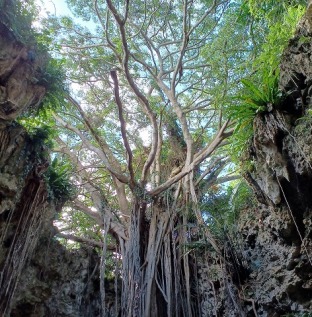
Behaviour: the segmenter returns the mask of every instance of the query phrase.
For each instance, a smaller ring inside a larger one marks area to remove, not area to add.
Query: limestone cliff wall
[[[249,175],[255,189],[263,204],[245,216],[241,226],[241,230],[245,239],[245,254],[251,269],[250,281],[246,285],[245,291],[256,301],[258,316],[281,316],[291,313],[299,315],[305,313],[307,317],[312,311],[312,141],[312,88],[312,5],[310,5],[304,18],[299,25],[296,35],[290,42],[288,47],[283,56],[281,65],[280,86],[286,97],[282,104],[275,107],[270,111],[258,115],[254,121],[255,133],[251,153],[251,157],[255,163],[254,169]]]
[[[312,5],[310,5],[304,18],[299,25],[296,35],[290,42],[283,56],[281,64],[280,87],[286,96],[282,103],[257,115],[254,121],[254,135],[249,160],[255,164],[245,177],[252,187],[259,201],[259,206],[242,212],[237,235],[240,241],[235,247],[248,273],[240,282],[233,281],[233,277],[224,273],[217,264],[210,260],[200,264],[200,270],[203,316],[254,316],[261,317],[302,316],[307,317],[312,316]]]
[[[40,71],[45,61],[45,55],[36,55],[34,49],[26,46],[16,40],[13,34],[5,25],[0,22],[0,119],[9,120],[14,120],[23,112],[37,107],[44,96],[45,92],[45,87],[41,85],[38,85],[39,80],[42,75]]]
[[[75,317],[88,316],[101,317],[99,269],[99,259],[97,254],[91,249],[81,249],[69,251],[51,236],[42,236],[39,240],[33,256],[24,270],[17,287],[12,304],[10,317]],[[107,291],[107,297],[114,302],[114,295]],[[114,284],[111,284],[112,290],[114,290]]]
[[[100,312],[99,297],[99,257],[91,250],[84,250],[68,251],[59,242],[54,239],[52,221],[57,211],[56,207],[49,197],[48,188],[43,175],[48,166],[46,149],[27,134],[24,128],[14,121],[20,115],[28,111],[32,111],[40,104],[45,92],[45,87],[38,84],[42,76],[42,66],[47,56],[41,56],[30,48],[17,41],[12,33],[5,26],[0,23],[0,316],[22,317],[33,316],[99,316]]]
[[[99,258],[94,251],[85,249],[69,251],[54,238],[54,232],[52,222],[57,212],[56,207],[48,196],[48,191],[43,174],[48,164],[38,153],[38,149],[22,127],[15,123],[2,123],[0,130],[0,273],[0,316],[23,317],[31,316],[42,317],[70,316],[74,317],[85,316],[100,316],[99,267]]]
[[[245,238],[245,252],[249,263],[256,266],[250,276],[253,280],[247,288],[254,296],[259,305],[259,312],[265,315],[280,316],[287,313],[312,312],[312,154],[312,119],[311,115],[312,99],[312,6],[310,5],[304,18],[299,25],[296,35],[290,42],[288,47],[283,56],[281,65],[280,86],[286,97],[284,101],[270,111],[258,115],[254,121],[255,131],[251,157],[255,163],[254,170],[249,173],[259,197],[263,197],[263,204],[246,218],[242,224],[241,229]]]
[[[0,24],[0,220],[0,311],[1,315],[5,315],[9,312],[11,300],[22,272],[27,261],[34,250],[40,232],[51,210],[47,198],[47,192],[42,176],[47,166],[46,162],[37,154],[37,149],[31,143],[29,137],[23,128],[13,121],[17,116],[31,107],[36,107],[44,95],[45,88],[34,84],[32,79],[37,73],[38,65],[33,64],[27,57],[27,48],[15,40],[14,37],[4,25]]]

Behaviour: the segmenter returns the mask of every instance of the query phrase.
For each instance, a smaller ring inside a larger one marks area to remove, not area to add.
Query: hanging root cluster
[[[172,191],[168,190],[164,195],[152,201],[147,201],[139,196],[135,201],[132,208],[127,241],[121,240],[115,256],[117,262],[121,262],[121,267],[114,272],[117,286],[120,271],[121,285],[121,297],[116,296],[115,305],[108,308],[105,303],[105,286],[103,281],[101,286],[102,290],[103,316],[117,316],[128,317],[132,316],[161,317],[176,317],[219,316],[223,306],[227,305],[241,316],[242,310],[242,301],[239,295],[239,289],[247,275],[241,254],[237,249],[236,243],[225,233],[225,238],[217,238],[210,232],[209,227],[202,221],[199,226],[196,212],[198,208],[192,204],[186,204],[183,199],[174,199]],[[102,257],[102,267],[101,280],[104,274],[106,251],[104,246]],[[214,306],[207,316],[206,304]],[[210,288],[214,289],[214,299],[210,293],[205,291]],[[212,276],[212,270],[217,270],[216,276]],[[220,295],[221,288],[226,295]],[[214,287],[214,283],[219,286]]]
[[[45,218],[47,200],[45,186],[41,179],[34,174],[27,179],[25,188],[21,196],[20,203],[16,205],[15,210],[10,211],[7,217],[5,225],[0,237],[0,244],[7,248],[5,259],[0,268],[0,316],[9,316],[10,312],[10,308],[16,287],[20,277],[23,273],[25,266],[32,255],[36,246]]]
[[[197,297],[197,276],[195,266],[195,260],[185,247],[190,238],[190,234],[182,214],[170,200],[162,200],[151,204],[151,216],[148,221],[145,216],[147,205],[138,200],[134,206],[132,212],[130,234],[129,239],[126,243],[123,258],[123,273],[122,280],[123,284],[122,295],[122,316],[145,316],[158,317],[199,316]]]

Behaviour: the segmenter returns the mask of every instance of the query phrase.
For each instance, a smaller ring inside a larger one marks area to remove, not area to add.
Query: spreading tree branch
[[[114,83],[114,93],[115,99],[118,109],[119,120],[120,124],[123,141],[127,154],[128,168],[130,176],[129,186],[133,189],[135,186],[135,178],[133,168],[133,156],[127,136],[126,127],[126,123],[123,114],[123,107],[122,102],[120,98],[119,91],[119,85],[116,71],[112,70],[110,73]]]
[[[188,174],[195,168],[205,159],[214,152],[225,138],[227,137],[228,133],[226,132],[225,131],[230,121],[226,121],[216,135],[212,142],[203,149],[198,155],[194,157],[194,159],[190,164],[185,166],[182,171],[175,176],[171,178],[161,185],[150,191],[149,190],[149,195],[153,197],[154,196],[158,195],[162,192],[169,188],[172,185],[180,180]]]
[[[85,113],[78,102],[72,97],[68,94],[67,100],[78,109],[79,112],[90,132],[100,147],[101,151],[90,143],[77,128],[71,126],[59,117],[55,115],[54,116],[59,123],[66,128],[71,130],[76,133],[87,146],[100,156],[109,172],[122,182],[127,184],[129,181],[128,177],[127,177],[121,173],[121,169],[120,165],[118,161],[111,152],[110,148],[102,138],[98,134],[93,127],[92,123],[87,117]]]
[[[98,241],[91,239],[83,237],[79,237],[75,235],[71,234],[67,234],[59,232],[57,232],[56,235],[57,237],[76,242],[89,245],[89,246],[101,248],[102,250],[103,246],[103,242]],[[116,246],[112,245],[107,245],[106,248],[111,251],[116,251]]]
[[[149,169],[155,158],[157,149],[158,139],[158,127],[156,117],[151,108],[148,100],[140,90],[134,81],[129,69],[129,61],[130,53],[128,45],[125,27],[125,20],[121,18],[113,4],[111,0],[106,0],[107,5],[109,9],[113,14],[116,21],[118,25],[121,36],[122,45],[123,49],[123,67],[125,74],[127,80],[132,90],[135,94],[139,100],[144,112],[145,112],[149,119],[151,123],[152,127],[152,144],[150,152],[146,161],[143,167],[141,181],[144,184],[147,178]]]

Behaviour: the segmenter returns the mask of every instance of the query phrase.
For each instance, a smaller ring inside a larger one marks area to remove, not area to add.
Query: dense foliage
[[[41,82],[49,91],[37,116],[20,118],[20,122],[29,130],[34,142],[39,141],[52,150],[52,157],[46,177],[51,190],[51,197],[66,204],[58,217],[59,237],[95,245],[102,256],[101,273],[107,275],[106,264],[122,262],[121,274],[123,278],[122,310],[125,315],[149,315],[152,310],[161,310],[161,302],[166,301],[167,316],[190,316],[197,311],[191,295],[190,275],[192,254],[186,247],[196,250],[199,242],[204,241],[222,261],[223,243],[235,229],[235,224],[240,211],[248,206],[252,195],[246,184],[240,181],[239,162],[252,136],[252,121],[258,113],[267,111],[283,97],[278,88],[279,64],[282,52],[304,11],[303,3],[296,1],[221,0],[175,1],[158,0],[142,1],[96,1],[67,0],[72,16],[50,16],[41,19],[42,28],[30,34],[36,40],[39,50],[49,50],[52,58],[48,58]],[[6,0],[2,5],[1,19],[21,38],[25,38],[24,29],[12,17],[19,16],[28,27],[38,12],[34,4]],[[167,283],[160,285],[159,276]],[[160,302],[153,297],[157,292]]]

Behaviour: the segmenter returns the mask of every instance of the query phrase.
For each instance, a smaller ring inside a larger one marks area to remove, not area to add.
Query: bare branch
[[[218,145],[219,146],[223,140],[227,138],[233,133],[233,129],[229,130],[230,131],[225,131],[229,125],[230,124],[230,120],[227,120],[219,130],[216,137],[215,138],[212,142],[200,151],[194,155],[195,160],[203,161],[202,160],[201,158],[205,158],[208,157],[207,153],[211,154],[210,149],[212,143],[215,143],[216,138],[219,138]]]
[[[240,175],[227,175],[229,176],[220,177],[216,179],[215,184],[221,184],[231,181],[235,180],[242,179],[242,176]]]
[[[91,239],[90,239],[83,237],[79,237],[71,234],[67,234],[59,232],[56,235],[57,237],[72,241],[89,245],[93,247],[97,247],[101,248],[103,247],[103,243],[102,242]],[[116,248],[115,246],[108,246],[108,249],[113,251],[117,249]]]
[[[133,156],[128,140],[126,130],[126,123],[123,114],[123,107],[122,102],[119,95],[119,85],[117,76],[116,71],[111,71],[110,73],[114,83],[114,93],[115,99],[118,109],[119,119],[121,128],[121,132],[124,144],[125,147],[128,155],[127,159],[128,163],[128,168],[130,176],[130,183],[129,181],[130,188],[134,188],[135,184],[135,180],[133,168]]]
[[[90,208],[77,199],[75,199],[73,203],[73,206],[81,211],[92,218],[93,219],[102,227],[103,227],[103,220],[100,214],[97,212],[92,211]]]
[[[215,137],[214,140],[201,151],[194,156],[194,160],[188,165],[185,166],[182,171],[175,176],[171,178],[161,185],[154,189],[149,192],[149,195],[153,197],[159,194],[167,189],[172,185],[187,175],[199,164],[216,150],[221,143],[225,138],[225,129],[227,128],[229,121],[226,121],[222,127],[218,132]]]
[[[181,124],[183,136],[187,146],[186,165],[188,165],[191,163],[193,156],[193,140],[191,134],[190,135],[188,124],[184,113],[183,112],[182,108],[178,102],[174,93],[174,89],[173,88],[169,89],[162,80],[158,79],[157,82],[159,86],[164,92],[170,101],[177,116]]]
[[[124,23],[127,21],[129,12],[129,8],[130,0],[126,0],[126,5],[125,12]]]
[[[191,28],[188,33],[188,35],[192,35],[190,34],[203,22],[210,13],[214,10],[216,6],[216,2],[218,1],[214,0],[213,4],[211,6],[202,16]],[[224,3],[226,2],[225,0]]]
[[[116,8],[113,5],[111,0],[105,0],[110,10],[114,15],[115,19],[118,24],[122,42],[124,56],[123,57],[123,65],[126,78],[131,88],[140,101],[144,111],[148,117],[151,123],[153,131],[152,132],[153,136],[151,149],[148,157],[145,163],[142,171],[141,182],[145,184],[148,173],[150,167],[155,158],[157,149],[158,139],[158,127],[156,117],[151,109],[148,101],[146,97],[142,94],[140,90],[134,81],[129,69],[129,60],[130,52],[128,46],[125,27],[124,26],[125,21],[121,19],[117,12]]]
[[[92,135],[97,142],[108,161],[110,165],[112,165],[116,172],[112,173],[118,178],[120,178],[115,174],[121,174],[121,169],[120,164],[116,158],[114,156],[108,145],[103,138],[101,138],[97,132],[95,130],[92,123],[86,115],[84,111],[80,105],[74,98],[69,95],[68,94],[67,99],[68,101],[77,108],[84,122]],[[124,181],[127,178],[123,177]],[[119,180],[123,181],[122,179]]]
[[[224,167],[228,162],[230,160],[222,158],[218,158],[214,160],[209,165],[206,169],[200,176],[197,180],[195,184],[196,187],[206,176],[207,175],[213,171],[216,167],[221,168],[219,167]]]
[[[54,118],[65,128],[70,130],[76,133],[80,138],[87,148],[95,153],[102,159],[104,164],[108,171],[122,182],[124,183],[128,183],[129,181],[128,177],[125,176],[117,172],[111,165],[109,161],[105,152],[96,147],[91,144],[81,132],[81,131],[69,124],[55,114],[53,114]]]
[[[176,81],[178,73],[180,78],[182,77],[183,69],[182,61],[185,53],[185,50],[188,44],[190,34],[188,33],[187,26],[187,9],[188,1],[184,0],[183,11],[183,38],[177,63],[176,64],[175,69],[172,75],[171,84],[171,89],[174,95],[175,91]]]
[[[70,150],[64,142],[57,136],[56,141],[60,146],[59,151],[67,155],[71,160],[77,167],[79,171],[79,175],[83,177],[87,181],[85,185],[84,185],[92,197],[94,191],[98,190],[95,185],[90,179],[89,175],[81,163],[78,158],[78,154],[75,150]],[[113,181],[117,195],[120,211],[124,214],[128,215],[129,214],[127,198],[125,192],[125,184],[121,182],[115,177],[113,175]],[[101,206],[97,206],[97,209],[100,210]],[[94,201],[96,201],[97,197],[94,197]]]
[[[67,45],[69,44],[65,45],[62,45],[62,47],[67,48],[69,48],[77,50],[85,50],[93,48],[106,47],[108,46],[102,43],[99,44],[92,44],[83,46],[79,46]]]
[[[114,5],[113,5],[111,0],[107,0],[106,2],[109,9],[112,13],[114,17],[118,24],[123,26],[125,22],[119,14],[117,10]]]

